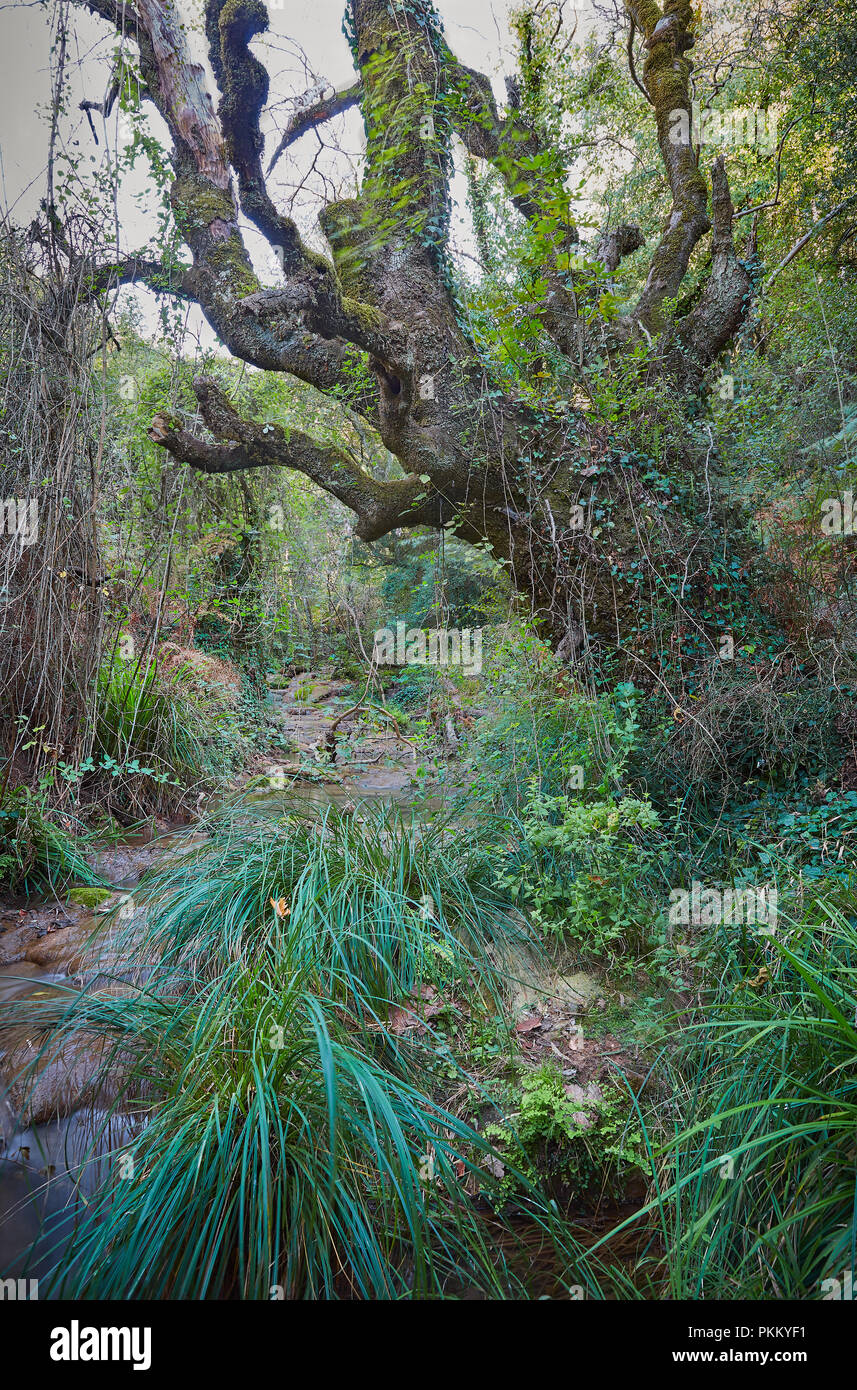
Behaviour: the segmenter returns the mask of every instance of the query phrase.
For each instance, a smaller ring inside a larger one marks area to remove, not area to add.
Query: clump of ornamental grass
[[[495,886],[492,863],[478,845],[477,834],[440,816],[423,821],[368,802],[349,815],[329,807],[323,814],[294,811],[276,822],[239,804],[202,825],[206,841],[148,880],[142,896],[159,904],[144,945],[163,962],[209,978],[229,964],[285,955],[321,993],[372,1013],[384,1003],[411,994],[428,978],[473,976],[488,993],[497,991],[499,961],[513,967],[518,952],[532,946],[525,924]]]
[[[679,1034],[679,1045],[671,1059],[672,1083],[667,1139],[649,1129],[646,1140],[657,1179],[653,1198],[637,1217],[659,1220],[664,1255],[653,1257],[657,1280],[666,1280],[672,1297],[680,1299],[818,1299],[829,1295],[857,1263],[857,901],[845,902],[840,889],[838,902],[825,898],[807,903],[799,921],[780,916],[773,934],[760,935],[745,926],[718,929],[710,998]]]
[[[14,891],[27,894],[58,891],[73,881],[91,886],[98,880],[85,857],[86,837],[82,829],[68,812],[49,807],[46,796],[27,786],[6,787],[0,796],[0,884]]]
[[[488,1205],[498,1185],[489,1142],[384,1065],[329,1004],[303,988],[303,980],[263,969],[260,975],[234,971],[190,1002],[166,1007],[162,1044],[137,1062],[137,1079],[157,1061],[148,1121],[90,1204],[62,1261],[54,1289],[62,1298],[388,1298],[458,1296],[469,1290],[496,1297],[520,1296],[525,1285],[512,1264],[496,1258]],[[564,1247],[556,1216],[531,1190],[533,1215],[556,1245],[557,1257],[570,1263],[575,1253]]]
[[[92,756],[84,766],[91,772],[87,780],[103,790],[106,785],[112,802],[135,814],[175,810],[187,800],[188,793],[208,781],[217,759],[213,748],[223,716],[212,701],[206,701],[192,683],[192,673],[180,666],[165,675],[152,663],[116,660],[99,668],[95,694],[96,713]]]

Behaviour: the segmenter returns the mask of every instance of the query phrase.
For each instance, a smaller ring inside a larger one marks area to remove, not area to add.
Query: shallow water
[[[131,1134],[127,1118],[115,1116],[104,1130],[105,1115],[91,1109],[76,1110],[49,1123],[18,1129],[8,1102],[0,1098],[0,1278],[29,1276],[45,1279],[65,1248],[76,1220],[86,1213],[86,1200],[106,1173],[107,1154],[126,1144]],[[277,816],[299,807],[320,811],[330,806],[349,807],[367,799],[431,814],[445,806],[442,794],[426,795],[414,774],[414,754],[393,734],[372,732],[340,748],[332,780],[303,780],[288,774],[284,788],[253,788],[245,798],[254,809]],[[82,978],[64,973],[61,966],[20,961],[0,968],[0,1002],[32,1005],[34,1026],[38,1023],[38,1005],[87,986]],[[314,761],[314,753],[334,716],[348,707],[348,700],[333,697],[324,708],[295,704],[291,689],[271,692],[270,701],[304,766]],[[113,871],[105,874],[117,889],[133,890],[145,866],[134,866],[134,854],[145,842],[134,834],[112,855]],[[150,847],[157,858],[188,852],[204,838],[184,829],[163,835]],[[104,930],[105,919],[96,914],[80,924],[79,937]],[[318,776],[330,775],[330,769],[320,764]],[[121,978],[121,962],[112,978]]]
[[[0,1278],[31,1276],[44,1281],[60,1259],[76,1223],[87,1216],[87,1201],[107,1175],[109,1166],[133,1138],[136,1131],[129,1118],[93,1110],[79,1110],[53,1122],[17,1129],[7,1105],[0,1118]]]
[[[90,1107],[77,1109],[46,1122],[20,1126],[9,1100],[0,1093],[0,1278],[35,1278],[43,1281],[39,1296],[45,1297],[44,1282],[65,1248],[76,1221],[86,1215],[86,1201],[106,1175],[107,1155],[126,1144],[133,1133],[127,1116],[109,1116]],[[41,939],[36,946],[58,957],[45,965],[22,959],[0,967],[0,1009],[9,1004],[32,1012],[34,1039],[39,1039],[39,1006],[57,1002],[70,1003],[73,995],[91,986],[100,974],[94,965],[79,976],[82,954],[95,938],[108,949],[114,927],[108,918],[95,913]],[[134,888],[140,874],[127,876],[116,887]],[[5,1085],[14,1084],[15,1073],[5,1073],[2,1078]],[[20,1042],[28,1023],[14,1029]],[[110,969],[109,954],[104,954],[105,968]]]
[[[19,961],[12,965],[0,967],[0,1002],[27,998],[29,1002],[36,1003],[41,999],[56,998],[61,991],[54,986],[68,986],[69,980],[66,974],[53,972],[49,969],[26,961]]]

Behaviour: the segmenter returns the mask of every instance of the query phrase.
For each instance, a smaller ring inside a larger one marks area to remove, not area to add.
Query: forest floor
[[[420,785],[416,773],[417,750],[390,719],[362,719],[352,691],[343,683],[310,671],[270,690],[268,706],[290,749],[255,752],[230,789],[264,810],[281,814],[284,806],[356,812],[361,801],[380,800],[430,815],[442,805],[442,798]],[[145,911],[134,904],[134,891],[142,876],[202,841],[190,828],[161,822],[92,849],[88,859],[103,887],[72,891],[68,897],[0,901],[0,1002],[25,1002],[37,1027],[39,1004],[75,990],[122,992],[123,961],[111,956],[110,935],[134,916],[145,930]],[[93,1065],[83,1038],[72,1056],[49,1056],[39,1064],[36,1086],[20,1083],[31,1057],[12,1041],[0,1061],[0,1086],[9,1098],[0,1102],[0,1269],[14,1273],[39,1224],[32,1194],[50,1188],[42,1214],[70,1200],[71,1176],[83,1142],[98,1117],[80,1089],[80,1076]],[[501,1028],[511,1040],[515,1068],[532,1071],[547,1063],[560,1070],[567,1099],[581,1104],[600,1100],[608,1087],[620,1086],[637,1093],[651,1083],[637,1045],[610,1028],[615,1002],[607,979],[584,971],[574,961],[532,957],[513,982]],[[472,1036],[472,1001],[465,996],[443,999],[424,989],[393,1011],[391,1032],[425,1035],[443,1013],[451,1039]],[[472,1067],[486,1083],[510,1058],[499,1046],[484,1064]],[[603,1231],[605,1216],[597,1200],[580,1206],[596,1233]],[[332,763],[324,757],[325,739],[337,720],[337,757]],[[621,1210],[612,1198],[608,1204],[618,1219]],[[460,1097],[446,1097],[451,1109]],[[590,1123],[581,1109],[580,1124]]]

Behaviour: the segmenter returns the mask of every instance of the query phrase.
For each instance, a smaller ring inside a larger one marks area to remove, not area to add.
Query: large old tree
[[[297,102],[276,156],[289,158],[300,133],[354,105],[365,126],[365,155],[358,197],[327,204],[320,219],[329,254],[310,249],[267,190],[260,119],[269,99],[269,76],[249,45],[269,24],[263,0],[206,0],[205,29],[216,94],[192,59],[176,0],[87,0],[88,7],[137,43],[144,90],[167,124],[172,142],[172,209],[191,262],[177,270],[138,255],[91,270],[96,288],[135,280],[195,302],[230,353],[259,368],[293,375],[324,393],[344,394],[400,464],[403,477],[381,480],[342,450],[295,431],[241,417],[213,379],[196,379],[200,424],[156,415],[150,436],[174,457],[205,473],[221,473],[270,466],[297,469],[356,513],[355,534],[369,542],[401,527],[448,527],[465,540],[490,543],[564,655],[574,659],[591,638],[619,647],[642,607],[650,609],[650,631],[666,594],[671,622],[692,618],[692,598],[711,582],[705,520],[656,504],[644,474],[580,402],[574,377],[596,355],[633,384],[637,372],[654,401],[670,399],[684,413],[746,318],[752,280],[733,243],[733,212],[723,159],[706,172],[693,141],[676,140],[676,111],[689,115],[693,8],[682,0],[626,2],[631,41],[645,57],[629,74],[645,91],[671,198],[638,300],[617,316],[601,317],[597,304],[624,256],[641,249],[645,238],[635,225],[608,225],[584,247],[568,212],[567,169],[521,97],[527,74],[509,81],[506,109],[498,109],[488,78],[456,61],[429,0],[351,0],[347,18],[357,71],[353,87]],[[564,407],[540,409],[501,379],[470,333],[456,296],[447,247],[453,140],[457,137],[472,159],[493,165],[539,251],[535,316],[555,373],[568,372]],[[261,286],[241,235],[241,222],[255,224],[283,267],[279,288]],[[613,510],[611,528],[597,535],[585,504],[594,473]],[[682,304],[691,258],[707,249],[705,269]],[[664,581],[664,556],[683,571],[680,587]],[[690,449],[676,463],[691,473],[707,463]],[[362,389],[354,393],[354,362],[363,363]],[[708,522],[714,504],[706,470]]]

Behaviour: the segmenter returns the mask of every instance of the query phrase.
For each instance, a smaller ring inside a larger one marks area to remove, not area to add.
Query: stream
[[[50,1059],[26,1101],[15,1083],[26,1063],[27,1040],[22,1038],[0,1055],[0,1279],[44,1279],[60,1257],[77,1215],[104,1176],[105,1155],[129,1143],[134,1134],[127,1117],[79,1104],[79,1087],[75,1087],[76,1058]],[[317,809],[372,799],[437,810],[443,799],[423,797],[413,785],[414,753],[393,731],[359,733],[357,715],[343,722],[339,730],[352,738],[332,769],[317,755],[331,722],[354,702],[342,695],[343,684],[308,673],[269,691],[268,710],[291,744],[291,751],[266,754],[250,772],[262,785],[250,785],[245,794],[250,805],[280,815],[294,805]],[[115,894],[92,913],[52,899],[33,899],[0,912],[0,1009],[9,1002],[25,1003],[37,1025],[39,1005],[93,987],[93,977],[86,973],[86,950],[95,941],[121,979],[121,961],[110,960],[108,913],[132,894],[143,873],[190,840],[185,827],[173,827],[155,839],[133,834],[116,845],[98,850],[91,862]]]
[[[44,1279],[60,1261],[76,1219],[103,1178],[107,1161],[134,1138],[129,1117],[103,1111],[81,1091],[82,1076],[93,1057],[84,1052],[47,1061],[28,1095],[18,1083],[32,1048],[23,1024],[0,1055],[0,1279]],[[297,806],[321,812],[330,805],[348,807],[366,799],[395,804],[424,815],[443,810],[449,792],[462,789],[450,781],[428,794],[416,772],[416,750],[391,727],[366,729],[354,715],[342,722],[336,761],[331,765],[318,755],[331,722],[352,706],[341,684],[307,674],[269,692],[268,711],[281,728],[290,749],[258,755],[233,788],[258,810],[278,816]],[[91,863],[113,894],[93,911],[50,899],[0,905],[0,1010],[13,1000],[37,1026],[40,1004],[63,996],[69,999],[98,983],[86,951],[96,941],[102,967],[111,975],[109,989],[121,993],[123,961],[111,953],[111,933],[117,929],[116,905],[139,916],[139,931],[145,931],[145,911],[133,906],[133,890],[145,872],[170,856],[202,841],[185,827],[172,826],[155,838],[135,834],[94,852]],[[604,1005],[598,981],[582,973],[562,974],[555,972],[518,982],[512,998],[513,1011],[534,1010],[539,1023],[520,1022],[519,1050],[533,1064],[559,1056],[572,1064],[563,1074],[591,1087],[608,1073],[606,1058],[618,1055],[617,1039],[602,1038],[605,1051],[567,1051],[579,1045],[578,1010]],[[588,1215],[580,1235],[589,1243],[624,1211],[618,1207]],[[545,1297],[556,1282],[554,1273],[545,1266]]]

